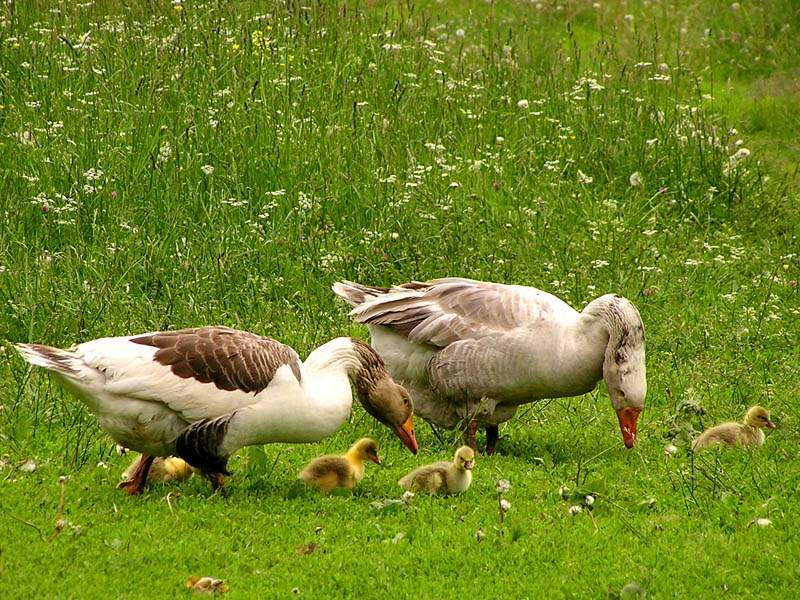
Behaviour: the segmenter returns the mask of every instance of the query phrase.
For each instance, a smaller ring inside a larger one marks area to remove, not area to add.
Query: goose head
[[[418,444],[415,437],[413,419],[413,406],[410,395],[406,389],[395,381],[388,372],[383,361],[370,346],[358,340],[353,339],[353,345],[359,357],[360,366],[351,377],[355,386],[358,398],[365,410],[378,421],[389,427],[407,448],[415,455],[418,450]]]
[[[754,428],[761,428],[766,427],[770,429],[775,429],[776,425],[770,420],[770,414],[768,410],[760,406],[757,405],[752,407],[747,411],[745,419],[745,424]]]
[[[361,462],[368,460],[380,465],[381,461],[378,454],[378,445],[372,438],[363,438],[354,443],[348,453]]]
[[[473,469],[474,465],[475,452],[468,446],[461,446],[456,452],[454,458],[454,466],[461,471],[469,471]]]
[[[643,323],[638,311],[632,303],[624,298],[609,294],[595,300],[587,307],[590,313],[601,319],[608,331],[608,341],[605,351],[603,365],[603,376],[613,407],[617,414],[624,445],[629,449],[635,445],[637,437],[637,420],[643,408],[647,390],[645,356],[645,339]]]

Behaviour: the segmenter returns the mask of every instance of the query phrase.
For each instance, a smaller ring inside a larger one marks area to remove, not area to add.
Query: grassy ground
[[[357,408],[352,423],[318,446],[256,448],[235,457],[229,497],[214,496],[199,479],[129,499],[113,488],[126,464],[84,409],[4,347],[0,371],[0,597],[174,597],[191,574],[224,578],[231,597],[341,596],[460,597],[473,593],[516,597],[668,597],[784,597],[796,590],[800,544],[797,514],[800,370],[800,216],[798,212],[800,13],[792,0],[764,2],[421,2],[127,3],[9,2],[0,11],[0,339],[65,345],[105,335],[218,323],[276,336],[304,353],[332,336],[367,332],[349,321],[328,286],[341,277],[379,284],[448,275],[536,285],[579,307],[601,293],[616,291],[637,303],[647,327],[649,392],[636,450],[624,451],[606,393],[530,406],[504,428],[500,455],[478,458],[474,486],[454,499],[415,497],[409,506],[372,504],[399,497],[396,479],[416,463],[448,456],[452,447],[419,422],[420,457],[416,460]],[[343,448],[365,433],[377,437],[386,457],[354,494],[324,498],[290,493],[296,473],[312,455]],[[693,459],[684,449],[692,429],[741,414],[756,401],[769,406],[779,426],[758,452],[718,451]],[[510,509],[501,528],[495,481],[509,479]],[[63,516],[69,523],[54,540],[61,475],[68,475]],[[576,497],[596,493],[593,513],[568,514]],[[680,449],[673,457],[663,451],[672,440]],[[575,498],[562,500],[563,484]]]

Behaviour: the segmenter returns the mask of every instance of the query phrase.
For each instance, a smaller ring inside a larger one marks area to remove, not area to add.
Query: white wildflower
[[[629,182],[631,186],[635,187],[639,187],[643,186],[643,180],[641,174],[637,171],[632,173],[629,177]]]
[[[477,541],[481,541],[485,538],[485,534],[482,528],[480,528],[476,531],[475,536],[477,540]]]
[[[526,99],[520,99],[517,103],[517,107],[523,109],[527,109],[529,106],[529,101]]]
[[[168,161],[172,157],[173,151],[172,147],[169,141],[165,140],[162,144],[159,149],[158,158],[158,162],[164,163]]]
[[[593,505],[595,501],[595,497],[592,495],[586,495],[584,499],[584,504],[589,507],[593,506]]]
[[[31,460],[26,460],[19,468],[19,470],[26,473],[31,473],[35,472],[37,468],[37,464]]]
[[[510,509],[511,505],[509,501],[505,499],[501,499],[500,502],[500,508],[504,513],[509,511],[508,510]]]
[[[675,445],[670,443],[670,444],[665,445],[664,452],[667,456],[671,456],[676,454],[678,450],[678,449]]]
[[[590,184],[593,182],[593,178],[588,176],[579,169],[577,172],[577,176],[579,183],[586,185]]]
[[[201,167],[201,171],[207,176],[211,176],[214,172],[215,169],[213,165],[207,164],[202,166]]]
[[[575,515],[580,513],[583,512],[583,507],[580,505],[573,505],[569,507],[568,511],[570,515]]]
[[[455,35],[458,37],[463,38],[465,35],[465,30],[461,28],[460,28],[455,31]]]
[[[511,488],[511,483],[506,479],[499,479],[496,484],[496,491],[501,494],[508,492]]]
[[[767,527],[771,525],[772,523],[770,519],[766,518],[756,518],[758,519],[754,519],[751,523],[756,525],[759,527]]]
[[[746,159],[751,155],[750,150],[745,147],[740,147],[732,157],[736,162]]]
[[[624,17],[624,21],[629,24],[633,24],[634,20],[634,15],[630,14],[626,14]]]

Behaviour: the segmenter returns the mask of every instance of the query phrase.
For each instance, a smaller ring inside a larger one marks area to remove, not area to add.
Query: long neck
[[[325,371],[339,372],[346,375],[356,387],[367,386],[372,382],[377,381],[386,371],[384,362],[370,346],[354,338],[340,337],[332,340],[320,346],[311,353],[304,362],[304,369],[318,372]]]
[[[638,311],[629,300],[613,294],[608,294],[595,299],[584,308],[583,313],[597,318],[604,325],[609,337],[606,353],[605,362],[613,361],[618,364],[623,362],[630,357],[631,353],[641,348],[644,343],[644,328]]]

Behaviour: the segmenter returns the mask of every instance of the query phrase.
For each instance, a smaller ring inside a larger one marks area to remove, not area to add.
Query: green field
[[[190,575],[221,577],[230,588],[225,597],[385,598],[792,597],[800,575],[800,452],[800,188],[800,6],[793,0],[718,2],[713,0],[469,2],[463,0],[222,2],[8,1],[0,9],[0,585],[0,597],[136,598],[189,596],[183,584]],[[87,409],[18,358],[10,342],[34,341],[61,346],[104,336],[219,323],[278,338],[305,354],[336,335],[369,336],[351,320],[329,286],[341,278],[381,285],[450,275],[537,286],[579,308],[602,293],[617,292],[637,304],[647,329],[648,394],[635,450],[625,451],[604,385],[588,396],[527,405],[504,427],[498,455],[477,457],[474,484],[466,494],[452,498],[415,497],[408,505],[380,504],[401,495],[395,480],[417,464],[450,456],[459,436],[416,423],[421,452],[416,459],[359,407],[337,435],[317,445],[252,448],[233,457],[227,496],[215,495],[201,478],[129,497],[114,488],[130,457],[119,457]],[[342,451],[363,434],[377,438],[384,458],[352,494],[323,497],[291,492],[298,470],[317,453]],[[741,416],[755,402],[768,406],[778,426],[759,451],[715,450],[693,457],[686,444],[695,429]],[[501,527],[495,485],[508,478],[510,508]],[[576,497],[595,493],[593,511],[570,515]],[[61,475],[66,475],[62,531],[55,537]]]

